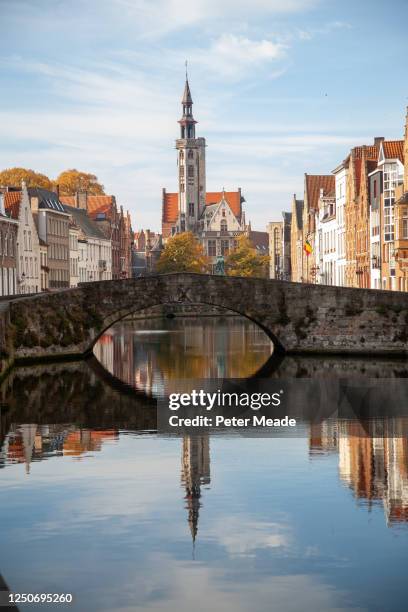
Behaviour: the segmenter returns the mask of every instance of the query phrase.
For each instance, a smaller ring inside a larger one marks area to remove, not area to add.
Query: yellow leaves
[[[71,169],[62,172],[57,178],[55,182],[59,187],[61,195],[73,195],[79,191],[85,191],[92,195],[104,195],[104,187],[98,181],[97,177],[93,174],[82,172],[75,169]]]
[[[7,186],[20,188],[23,179],[28,187],[52,190],[58,185],[62,195],[73,195],[78,191],[86,191],[91,195],[104,195],[104,187],[98,181],[97,177],[92,174],[78,171],[74,169],[64,171],[58,176],[56,180],[52,180],[44,174],[38,173],[30,169],[14,167],[16,168],[6,169],[0,172],[0,186]]]
[[[172,237],[168,240],[157,264],[157,271],[160,273],[183,272],[190,272],[203,273],[208,271],[208,260],[201,245],[191,232],[183,232]]]
[[[43,174],[35,172],[31,169],[27,169],[18,167],[13,167],[15,168],[6,169],[0,172],[0,186],[7,186],[21,188],[21,184],[24,179],[27,187],[40,188],[51,190],[53,185],[51,180]]]
[[[225,258],[225,264],[226,274],[230,276],[251,277],[268,277],[268,271],[269,257],[258,254],[247,236],[240,236],[238,240],[238,246]]]

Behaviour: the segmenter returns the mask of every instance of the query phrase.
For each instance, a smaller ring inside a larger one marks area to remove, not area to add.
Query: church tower
[[[182,102],[182,117],[179,121],[180,127],[180,138],[176,140],[176,147],[178,154],[178,170],[179,178],[178,201],[178,225],[177,229],[179,232],[188,231],[198,231],[198,222],[205,207],[206,189],[205,146],[205,138],[196,138],[196,122],[193,117],[192,107],[193,103],[188,80],[188,76],[186,71],[186,80]]]

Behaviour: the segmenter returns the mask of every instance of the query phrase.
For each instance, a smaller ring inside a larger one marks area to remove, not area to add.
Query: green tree
[[[6,186],[20,188],[23,180],[26,182],[27,187],[40,188],[51,190],[53,185],[51,180],[45,175],[26,168],[14,167],[15,168],[6,169],[0,172],[0,186]]]
[[[157,264],[156,268],[159,273],[184,272],[195,272],[200,273],[208,271],[208,260],[201,245],[191,232],[183,232],[172,237],[168,240]]]
[[[59,187],[60,193],[63,195],[73,195],[79,191],[86,191],[91,195],[104,195],[104,187],[98,182],[98,178],[93,174],[82,172],[75,169],[69,169],[60,173],[55,182]]]
[[[228,254],[225,259],[225,266],[226,274],[230,276],[253,277],[268,277],[268,272],[269,256],[259,255],[247,236],[243,235],[239,237],[237,247]]]

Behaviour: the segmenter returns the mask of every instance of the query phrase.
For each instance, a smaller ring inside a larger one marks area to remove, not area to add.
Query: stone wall
[[[41,358],[75,356],[87,354],[101,333],[117,321],[129,314],[161,304],[188,304],[203,303],[229,309],[246,317],[260,325],[274,342],[276,352],[335,353],[404,355],[408,354],[408,293],[402,293],[306,284],[262,279],[249,279],[182,273],[132,279],[89,283],[75,289],[13,300],[2,304],[5,310],[1,314],[3,329],[1,333],[2,369],[14,359]]]

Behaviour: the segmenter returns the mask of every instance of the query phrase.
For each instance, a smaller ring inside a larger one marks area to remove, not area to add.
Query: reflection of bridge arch
[[[15,359],[31,357],[39,358],[72,355],[78,356],[88,353],[100,335],[114,323],[133,312],[161,304],[203,303],[231,310],[251,320],[264,330],[274,343],[276,354],[285,352],[407,354],[408,326],[408,294],[404,293],[322,286],[272,280],[223,277],[185,273],[115,281],[106,281],[86,284],[76,289],[2,302],[0,314],[0,336],[3,369]]]

